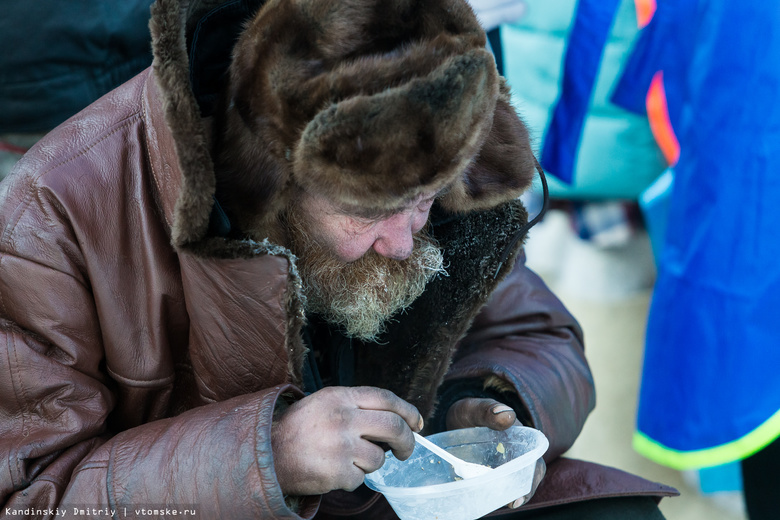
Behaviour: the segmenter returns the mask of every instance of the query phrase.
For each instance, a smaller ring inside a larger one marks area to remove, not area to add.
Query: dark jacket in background
[[[127,80],[151,64],[152,59],[148,28],[151,0],[124,0],[120,2],[91,0],[37,0],[33,2],[6,2],[0,20],[0,75],[0,133],[26,133],[48,131],[104,94]]]

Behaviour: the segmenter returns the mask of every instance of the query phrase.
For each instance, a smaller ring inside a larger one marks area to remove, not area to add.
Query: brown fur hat
[[[483,209],[517,197],[530,185],[535,165],[525,127],[509,104],[509,93],[498,74],[492,56],[485,49],[485,35],[469,6],[462,0],[269,0],[251,21],[236,44],[227,88],[217,118],[216,164],[219,195],[244,230],[267,231],[295,189],[301,188],[325,195],[338,204],[390,211],[427,190],[448,188],[439,201],[450,212]]]

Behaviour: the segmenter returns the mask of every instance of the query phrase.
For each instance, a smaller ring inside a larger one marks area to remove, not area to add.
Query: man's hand
[[[335,489],[354,490],[362,483],[365,475],[380,468],[385,461],[384,450],[376,443],[387,443],[399,460],[406,460],[411,454],[416,444],[411,431],[420,431],[424,422],[416,408],[387,390],[371,387],[327,387],[308,396],[293,404],[272,426],[272,443],[275,470],[283,493],[291,495],[307,495],[322,494]]]
[[[497,430],[504,430],[515,424],[520,425],[512,408],[495,400],[486,398],[464,398],[455,402],[448,411],[446,418],[446,426],[448,430],[482,426]]]
[[[483,426],[496,430],[504,430],[514,425],[522,425],[517,419],[516,414],[511,407],[489,398],[465,398],[455,402],[448,411],[446,418],[447,429],[454,429]],[[546,471],[546,465],[541,457],[537,463],[531,490],[528,494],[508,504],[508,508],[516,508],[528,502],[534,494]]]

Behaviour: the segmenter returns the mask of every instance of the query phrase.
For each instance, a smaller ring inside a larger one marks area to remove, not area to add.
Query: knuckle
[[[395,401],[399,399],[393,392],[387,389],[382,388],[378,388],[373,388],[373,389],[377,398],[381,399],[383,401]]]
[[[403,418],[398,415],[393,414],[388,416],[387,425],[386,425],[388,433],[394,437],[401,437],[405,436],[409,428],[407,424]]]
[[[318,392],[324,392],[327,397],[332,400],[339,402],[345,401],[349,399],[349,389],[343,387],[333,386],[325,387]]]
[[[352,454],[355,450],[355,441],[351,435],[344,434],[339,437],[338,442],[337,449],[339,453],[346,454]]]
[[[356,417],[356,413],[355,409],[349,408],[340,408],[337,413],[336,416],[342,428],[349,429],[353,423]]]
[[[311,395],[318,395],[322,397],[329,397],[337,393],[335,387],[329,387],[327,386],[318,390],[313,394]]]
[[[369,467],[367,468],[368,472],[375,471],[382,467],[385,461],[385,453],[381,449],[377,447],[378,448],[372,451],[368,458],[368,463]]]
[[[447,426],[456,428],[460,427],[467,426],[466,419],[468,415],[466,408],[467,404],[464,400],[461,400],[456,402],[451,406],[446,415]]]
[[[450,407],[450,411],[453,415],[457,416],[461,416],[466,414],[472,401],[467,399],[462,399],[457,401]]]

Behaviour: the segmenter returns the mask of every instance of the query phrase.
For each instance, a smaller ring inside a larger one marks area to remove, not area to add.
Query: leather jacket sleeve
[[[544,458],[549,461],[566,451],[578,436],[588,415],[595,405],[595,390],[592,375],[584,355],[582,330],[574,318],[538,276],[523,264],[525,259],[522,253],[509,275],[499,285],[484,308],[479,313],[466,336],[460,342],[458,352],[439,395],[455,396],[461,389],[472,387],[505,401],[515,408],[521,421],[544,432],[550,441],[550,447]],[[453,401],[444,398],[440,403],[444,412]],[[483,388],[487,381],[489,388]]]
[[[68,506],[115,510],[124,507],[123,517],[135,518],[134,509],[169,506],[197,510],[196,515],[208,518],[300,518],[314,515],[317,499],[303,504],[300,517],[287,507],[275,477],[270,439],[271,420],[278,397],[295,389],[282,385],[216,403],[203,405],[174,417],[150,421],[117,433],[111,430],[109,418],[121,397],[108,372],[102,325],[108,325],[98,313],[88,268],[73,230],[57,201],[43,190],[16,180],[4,183],[0,206],[0,333],[4,345],[0,352],[0,503],[3,511],[33,511],[32,517],[46,517],[47,513],[33,513]]]

